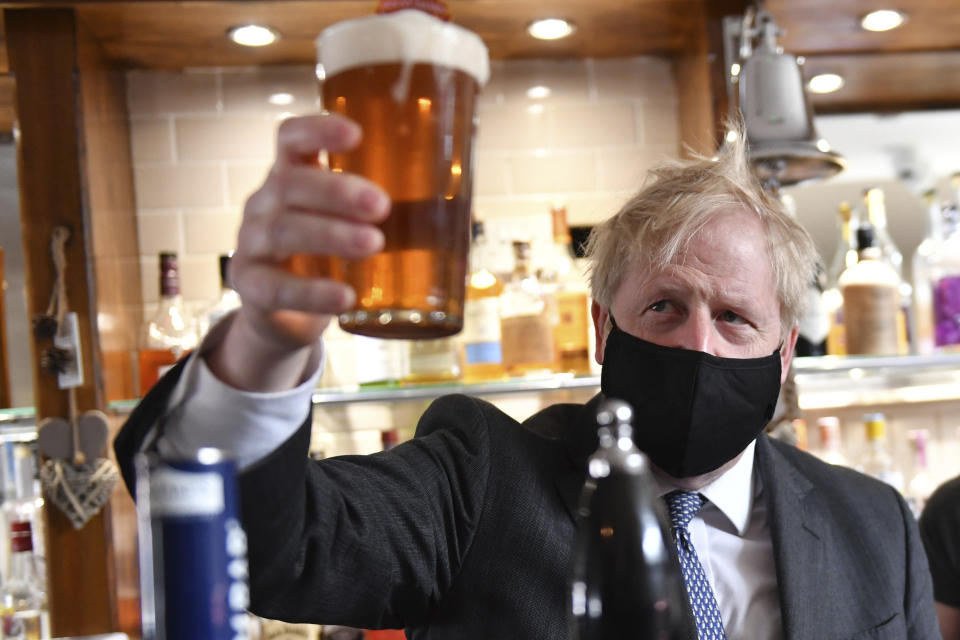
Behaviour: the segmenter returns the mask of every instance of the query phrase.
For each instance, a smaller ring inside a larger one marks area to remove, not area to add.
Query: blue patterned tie
[[[718,606],[713,592],[691,541],[688,524],[703,505],[704,499],[696,492],[675,491],[663,496],[669,511],[673,534],[685,584],[697,627],[699,640],[726,640],[723,624]]]

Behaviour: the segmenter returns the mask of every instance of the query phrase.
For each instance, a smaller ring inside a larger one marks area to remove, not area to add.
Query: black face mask
[[[660,346],[643,340],[620,330],[610,315],[613,326],[605,345],[600,388],[606,397],[619,399],[629,403],[634,409],[634,439],[638,448],[648,455],[654,464],[675,478],[693,477],[715,470],[738,455],[757,437],[773,416],[780,387],[781,365],[779,349],[769,356],[745,359],[719,357],[696,351]]]

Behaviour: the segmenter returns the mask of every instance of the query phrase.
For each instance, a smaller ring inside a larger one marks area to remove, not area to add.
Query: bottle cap
[[[858,250],[863,250],[875,246],[875,231],[871,224],[865,223],[857,229],[856,234]]]
[[[886,420],[884,414],[880,413],[872,413],[864,415],[864,422],[866,427],[868,440],[875,440],[885,438],[886,428]]]

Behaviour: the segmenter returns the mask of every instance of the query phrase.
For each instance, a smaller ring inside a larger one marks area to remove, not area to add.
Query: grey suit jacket
[[[584,462],[597,444],[592,414],[597,399],[586,405],[555,405],[519,424],[490,404],[467,396],[446,396],[434,402],[419,421],[416,438],[388,452],[308,462],[309,424],[305,424],[289,441],[241,476],[242,513],[250,544],[252,610],[267,617],[372,628],[405,626],[410,640],[553,639],[567,638],[566,599],[576,504],[584,476]],[[780,590],[784,632],[787,639],[939,638],[927,563],[914,522],[904,502],[892,488],[854,472],[829,466],[810,456],[761,436],[755,452],[767,496]],[[165,379],[133,414],[114,444],[128,484],[132,488],[131,456],[162,409],[173,382]],[[686,637],[696,638],[689,625]]]

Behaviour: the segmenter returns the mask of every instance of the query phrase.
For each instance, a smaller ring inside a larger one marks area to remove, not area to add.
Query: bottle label
[[[24,552],[33,550],[31,525],[29,521],[17,521],[10,523],[10,548],[12,552]]]
[[[933,292],[934,322],[935,345],[939,346],[960,345],[960,276],[950,276],[939,279],[936,283]]]
[[[845,329],[846,349],[848,354],[897,355],[900,351],[900,340],[901,330],[898,324],[900,311],[898,290],[892,286],[879,286],[872,284],[852,284],[843,287],[843,308]]]
[[[498,297],[492,296],[486,298],[467,300],[465,304],[464,315],[463,341],[467,344],[475,342],[499,342],[501,337],[498,301]]]
[[[504,364],[508,367],[521,367],[528,364],[541,364],[547,366],[552,365],[554,358],[553,328],[548,314],[539,314],[510,317],[502,319],[502,343]]]
[[[465,360],[465,365],[494,364],[501,364],[503,360],[501,345],[500,341],[494,342],[477,342],[464,344]]]
[[[587,307],[587,295],[582,292],[567,292],[556,295],[557,313],[557,323],[554,333],[554,337],[558,348],[562,350],[587,349],[588,344],[588,333],[589,327]]]
[[[223,477],[216,473],[207,473],[185,472],[170,468],[161,468],[154,472],[150,479],[150,508],[153,516],[172,516],[176,517],[193,516],[211,516],[223,513],[225,508]]]

